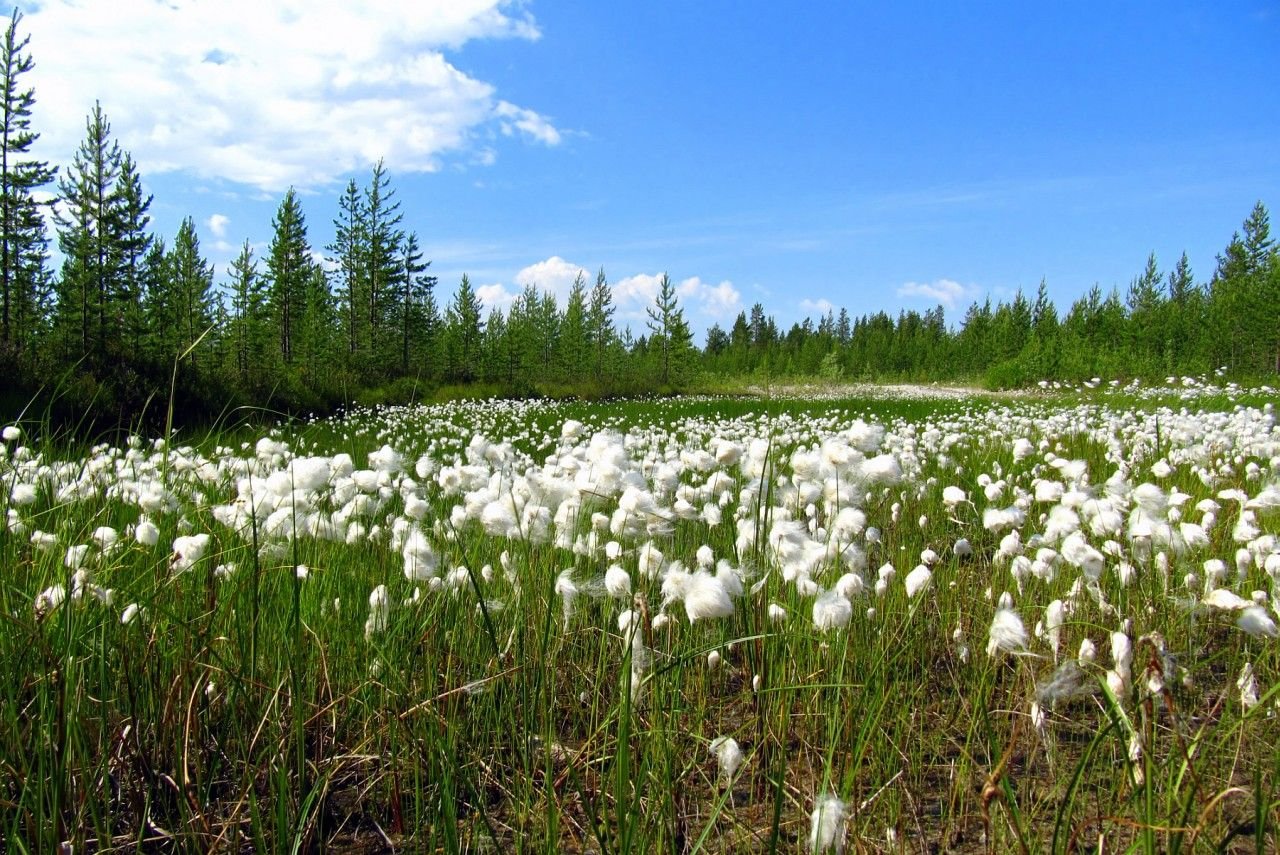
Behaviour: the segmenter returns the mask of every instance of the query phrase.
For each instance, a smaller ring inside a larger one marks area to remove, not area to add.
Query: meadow
[[[1280,444],[1275,391],[1173,377],[1161,388],[1088,383],[1011,397],[799,392],[795,397],[680,398],[600,403],[489,401],[354,410],[341,418],[81,446],[22,422],[4,428],[0,457],[0,839],[3,852],[293,851],[590,852],[1271,852],[1280,844],[1280,629]]]

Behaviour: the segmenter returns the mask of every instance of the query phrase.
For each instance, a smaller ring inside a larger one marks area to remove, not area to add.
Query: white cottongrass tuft
[[[567,630],[573,610],[573,600],[580,591],[572,578],[572,568],[561,571],[557,578],[554,589],[555,593],[561,597],[562,601],[564,625]]]
[[[1000,653],[1017,653],[1026,649],[1029,639],[1027,631],[1019,615],[1012,608],[1002,607],[997,609],[989,630],[989,640],[986,648],[988,656],[993,657]]]
[[[1056,661],[1060,649],[1062,629],[1065,620],[1066,610],[1062,600],[1054,599],[1046,608],[1044,618],[1044,626],[1045,634],[1052,650]]]
[[[616,599],[627,599],[631,597],[631,580],[629,575],[620,565],[614,564],[607,568],[604,579],[605,589],[610,596]]]
[[[703,571],[699,571],[692,577],[684,597],[684,603],[686,614],[691,623],[701,619],[710,619],[728,617],[734,613],[734,605],[722,580]]]
[[[365,639],[371,639],[373,635],[383,633],[388,626],[390,605],[388,592],[386,586],[379,584],[371,593],[369,597],[370,612],[365,624]]]
[[[158,543],[160,534],[158,527],[152,522],[146,519],[142,519],[135,525],[134,534],[136,540],[140,545],[148,547],[154,546]]]
[[[833,590],[821,593],[814,602],[813,611],[813,620],[816,628],[825,631],[842,628],[848,624],[852,617],[852,604],[837,592]]]
[[[817,853],[833,852],[840,855],[844,848],[844,826],[846,811],[845,803],[833,793],[826,793],[817,799],[811,818],[811,831],[809,839],[810,852]]]
[[[929,569],[923,564],[915,567],[906,577],[904,581],[906,592],[909,598],[914,598],[920,593],[927,589],[931,581],[932,575]]]
[[[743,763],[744,755],[736,739],[730,736],[719,736],[710,741],[709,750],[717,759],[721,781],[726,785],[730,783]]]
[[[171,569],[176,574],[181,574],[188,570],[204,556],[210,544],[210,537],[206,532],[202,534],[178,536],[173,543],[173,557],[171,563]]]
[[[1280,630],[1275,622],[1262,606],[1250,605],[1241,611],[1236,621],[1237,627],[1251,636],[1273,638],[1280,637]]]

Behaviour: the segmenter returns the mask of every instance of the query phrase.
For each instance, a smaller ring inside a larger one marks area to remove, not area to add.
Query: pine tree
[[[535,283],[528,283],[511,305],[506,322],[508,341],[507,345],[513,364],[506,379],[509,384],[519,383],[526,388],[539,374],[542,346],[540,320],[540,297]]]
[[[1164,311],[1161,283],[1162,275],[1158,268],[1156,257],[1153,251],[1148,258],[1143,272],[1131,282],[1127,297],[1129,339],[1131,354],[1138,368],[1151,372],[1158,363],[1158,359],[1164,344],[1164,331],[1161,327]]]
[[[535,306],[533,316],[536,330],[537,358],[536,376],[542,379],[549,379],[554,371],[561,332],[560,325],[561,317],[554,294],[549,291],[543,291]]]
[[[1252,372],[1280,371],[1280,321],[1277,317],[1277,303],[1280,299],[1280,256],[1275,243],[1270,234],[1269,215],[1264,205],[1258,201],[1243,224],[1243,241],[1248,268],[1241,301],[1245,317],[1242,325],[1246,340],[1247,368]]]
[[[419,247],[416,233],[409,232],[401,245],[401,269],[398,279],[400,296],[398,308],[401,344],[400,373],[408,376],[412,360],[423,356],[431,331],[428,327],[428,318],[425,309],[436,284],[436,277],[425,275],[431,261],[423,261],[423,254]]]
[[[1209,288],[1209,327],[1217,361],[1234,369],[1252,373],[1271,370],[1277,364],[1274,343],[1280,336],[1280,324],[1276,323],[1275,300],[1280,298],[1273,285],[1272,269],[1275,263],[1276,251],[1269,230],[1269,216],[1264,206],[1258,202],[1243,224],[1244,234],[1236,233],[1222,255],[1218,256],[1217,269]]]
[[[484,381],[492,383],[504,382],[510,385],[513,381],[517,367],[517,361],[512,348],[506,320],[500,309],[495,307],[490,310],[482,338],[482,355],[480,359],[482,367],[479,374]]]
[[[602,266],[597,275],[595,284],[591,292],[586,321],[587,342],[591,352],[591,363],[597,383],[603,383],[610,366],[610,356],[617,342],[617,335],[613,320],[615,309],[610,288]]]
[[[570,382],[579,378],[588,358],[589,339],[587,298],[584,273],[580,270],[575,278],[568,297],[560,326],[559,349],[559,366],[562,377]]]
[[[716,323],[709,328],[706,335],[706,341],[704,352],[708,357],[717,357],[724,353],[728,348],[730,343],[729,335]]]
[[[56,171],[44,162],[25,157],[39,135],[31,130],[31,112],[35,102],[34,89],[19,86],[22,76],[33,69],[34,62],[27,50],[30,36],[18,37],[17,31],[22,15],[15,7],[0,47],[0,170],[0,339],[0,351],[10,348],[20,352],[31,346],[47,305],[47,277],[45,271],[47,240],[43,219],[32,193],[53,181]]]
[[[122,304],[122,333],[131,346],[134,354],[141,354],[146,330],[146,319],[143,309],[146,299],[143,264],[153,239],[146,230],[150,221],[149,210],[154,196],[143,194],[141,179],[131,156],[127,152],[122,155],[119,184],[120,276],[118,290]]]
[[[841,307],[836,323],[835,334],[838,341],[841,346],[848,346],[852,333],[849,314],[845,308]]]
[[[404,236],[399,227],[403,216],[381,159],[375,165],[364,199],[365,245],[365,258],[362,266],[365,279],[366,320],[371,352],[378,367],[384,368],[391,361],[386,357],[397,352],[398,336],[385,334],[396,299],[396,291],[401,273],[400,256],[400,244]]]
[[[161,357],[169,363],[202,338],[214,321],[213,278],[212,266],[201,256],[198,236],[192,218],[188,217],[181,224],[167,258],[168,286],[166,290],[168,298],[164,318],[167,322],[167,345]],[[203,366],[202,348],[197,348],[189,354],[190,365],[197,370]]]
[[[301,302],[302,311],[297,342],[297,357],[302,369],[302,379],[314,392],[331,393],[336,386],[334,366],[342,354],[344,343],[338,330],[336,310],[328,284],[328,278],[320,265],[309,263],[306,276],[302,283]]]
[[[1187,254],[1183,252],[1178,262],[1168,275],[1164,327],[1169,355],[1166,372],[1190,372],[1202,368],[1194,360],[1201,352],[1201,341],[1203,322],[1203,294],[1195,284]]]
[[[234,359],[234,371],[242,385],[253,388],[257,380],[265,376],[269,345],[266,338],[268,329],[267,298],[250,242],[246,240],[236,258],[231,262],[229,287],[231,306],[229,321],[232,354]]]
[[[273,237],[268,254],[269,302],[279,345],[279,357],[287,365],[292,365],[299,354],[299,339],[304,333],[308,303],[307,297],[313,268],[304,217],[294,189],[290,188],[283,199],[273,220]]]
[[[448,307],[446,322],[446,350],[448,363],[447,372],[450,378],[465,382],[475,379],[477,359],[479,355],[482,330],[480,301],[471,286],[468,277],[464,274],[454,299]]]
[[[650,331],[649,347],[657,361],[660,385],[664,387],[679,387],[687,379],[692,353],[692,333],[679,306],[674,284],[665,272],[659,283],[659,292],[655,299],[654,305],[646,309],[648,317],[647,326]]]
[[[338,301],[343,325],[346,331],[346,351],[356,363],[363,362],[368,343],[367,332],[366,296],[367,280],[364,266],[368,259],[368,239],[365,207],[355,181],[351,178],[344,193],[339,199],[339,216],[334,220],[335,238],[326,248],[335,286],[333,290]]]
[[[1243,241],[1245,254],[1248,264],[1248,273],[1264,272],[1276,250],[1275,244],[1270,235],[1268,211],[1259,200],[1243,223],[1244,236]]]
[[[763,305],[758,302],[751,307],[749,325],[751,336],[751,344],[754,351],[758,354],[766,351],[771,342],[769,339],[767,319]]]
[[[171,347],[170,334],[173,322],[169,314],[171,281],[169,266],[170,259],[166,241],[162,236],[155,236],[151,241],[141,265],[144,328],[143,345],[139,352],[143,361],[162,364]]]
[[[91,354],[104,362],[109,330],[120,325],[124,299],[120,289],[123,233],[120,190],[118,186],[123,158],[119,145],[110,139],[110,126],[98,103],[86,119],[86,137],[75,154],[71,169],[59,182],[61,209],[55,214],[59,227],[59,245],[65,258],[59,290],[59,320],[75,356]]]

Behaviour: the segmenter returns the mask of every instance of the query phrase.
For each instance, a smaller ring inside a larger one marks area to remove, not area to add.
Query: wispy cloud
[[[977,293],[977,289],[963,285],[951,279],[938,279],[931,283],[908,282],[897,288],[896,292],[899,297],[910,299],[915,298],[925,299],[935,304],[940,304],[949,309],[955,309],[962,301],[970,298]]]
[[[802,311],[808,314],[824,315],[836,308],[834,304],[825,298],[820,298],[816,300],[806,298],[799,301],[799,306]]]
[[[492,162],[494,141],[509,136],[547,145],[559,144],[562,134],[545,115],[498,97],[494,86],[456,68],[444,53],[478,39],[538,39],[538,26],[517,0],[431,0],[405,5],[369,0],[313,0],[307,3],[262,3],[255,0],[189,0],[180,4],[133,0],[105,3],[47,0],[30,9],[23,22],[37,63],[29,81],[37,90],[42,153],[58,162],[66,162],[84,134],[84,117],[99,98],[118,139],[135,154],[143,173],[181,170],[202,178],[221,179],[274,193],[286,187],[321,188],[383,156],[392,171],[435,171],[450,154],[466,162]]]

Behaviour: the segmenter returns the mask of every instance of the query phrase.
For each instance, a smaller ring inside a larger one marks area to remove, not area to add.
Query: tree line
[[[1226,369],[1233,377],[1273,379],[1280,369],[1280,255],[1270,232],[1268,209],[1259,201],[1220,255],[1208,283],[1196,282],[1185,252],[1168,272],[1162,272],[1154,253],[1124,292],[1093,287],[1060,316],[1042,280],[1033,298],[1019,290],[1011,299],[993,304],[989,297],[969,306],[957,326],[948,326],[942,305],[922,313],[904,309],[896,318],[883,311],[852,319],[846,309],[798,322],[784,333],[759,303],[739,315],[728,331],[714,325],[708,333],[701,363],[706,370],[726,377],[747,374],[873,380],[981,380],[989,387],[1023,387],[1042,379],[1079,381],[1094,378],[1160,378]]]
[[[272,238],[261,258],[246,240],[218,283],[190,216],[169,240],[154,232],[139,167],[114,138],[104,109],[96,102],[86,117],[84,138],[70,163],[60,168],[33,157],[35,92],[21,83],[34,64],[15,8],[0,47],[0,368],[8,382],[0,403],[9,412],[42,390],[71,415],[93,410],[134,418],[173,390],[179,410],[196,419],[237,403],[295,412],[325,410],[354,401],[404,400],[450,385],[492,393],[608,395],[675,391],[741,377],[780,376],[840,379],[984,379],[989,385],[1020,385],[1044,378],[1152,376],[1225,367],[1240,375],[1280,373],[1280,266],[1265,207],[1259,202],[1225,249],[1209,282],[1196,283],[1185,256],[1165,275],[1153,255],[1124,295],[1094,288],[1060,317],[1042,282],[1033,300],[1018,292],[1010,301],[974,303],[954,328],[941,308],[851,318],[845,308],[795,324],[784,333],[760,303],[739,315],[728,330],[713,325],[699,349],[670,277],[664,275],[639,335],[618,324],[607,275],[578,276],[564,302],[531,283],[507,307],[486,310],[466,275],[443,306],[418,237],[410,228],[384,163],[376,163],[363,187],[353,178],[337,199],[332,243],[314,248],[297,192],[286,191],[272,220]],[[53,270],[51,242],[55,239],[61,263]],[[52,209],[52,241],[43,214]]]
[[[187,217],[170,240],[150,230],[153,197],[145,193],[137,164],[115,139],[102,104],[96,102],[86,117],[84,137],[70,164],[60,169],[32,156],[34,92],[21,81],[34,65],[16,8],[6,28],[0,65],[3,111],[0,121],[0,368],[11,381],[5,407],[11,410],[36,389],[54,384],[59,405],[73,412],[89,408],[135,415],[174,384],[182,409],[207,411],[237,402],[293,411],[326,409],[355,400],[402,399],[445,384],[484,385],[493,391],[610,394],[681,389],[692,379],[697,351],[672,281],[665,276],[640,339],[617,327],[611,291],[603,269],[590,285],[580,276],[562,307],[551,294],[529,285],[505,311],[485,310],[467,276],[443,307],[417,235],[405,226],[405,214],[384,164],[377,163],[363,188],[353,178],[338,198],[331,244],[313,247],[298,193],[286,191],[273,218],[271,242],[260,258],[246,240],[219,284],[202,250],[194,219]],[[44,210],[51,210],[60,265],[53,271]]]

